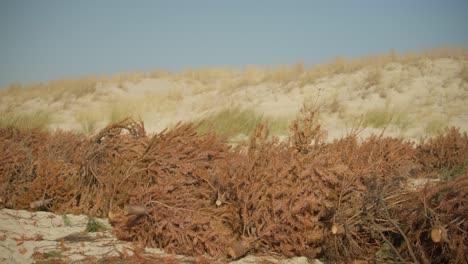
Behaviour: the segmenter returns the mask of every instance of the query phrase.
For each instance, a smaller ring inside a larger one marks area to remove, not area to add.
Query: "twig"
[[[204,213],[199,211],[185,208],[175,207],[168,205],[159,201],[153,200],[146,202],[145,207],[146,207],[152,203],[155,203],[176,211],[178,210],[187,211],[195,213],[199,213],[206,216],[213,217],[220,219],[222,219],[221,218],[215,215],[209,214]]]
[[[415,263],[419,263],[413,251],[409,240],[407,237],[395,221],[392,219],[391,218],[387,208],[383,202],[382,195],[379,195],[379,199],[382,207],[383,208],[386,215],[387,219],[399,232],[403,237],[405,241],[409,252]]]
[[[402,261],[404,261],[404,258],[400,255],[398,251],[390,241],[388,240],[387,239],[381,231],[377,228],[378,229],[375,229],[380,235],[385,242],[389,245]],[[371,219],[371,222],[375,225],[376,225],[375,221]]]

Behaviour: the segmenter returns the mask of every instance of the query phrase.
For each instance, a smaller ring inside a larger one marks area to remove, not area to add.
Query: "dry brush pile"
[[[468,174],[465,167],[468,155],[468,136],[453,127],[436,137],[416,143],[376,135],[360,141],[355,133],[327,144],[326,134],[317,123],[317,110],[306,106],[292,125],[288,142],[270,138],[266,126],[259,125],[248,143],[232,148],[213,133],[198,136],[192,124],[179,124],[174,129],[147,136],[143,124],[129,119],[110,125],[92,137],[63,132],[20,131],[11,128],[0,130],[0,200],[5,208],[47,210],[59,213],[79,213],[109,218],[114,227],[114,233],[121,239],[137,241],[146,246],[165,248],[168,252],[196,256],[207,255],[214,258],[238,258],[248,253],[288,257],[305,256],[347,263],[351,260],[396,262],[459,263],[468,262],[465,253],[467,248]],[[410,179],[436,177],[444,171],[452,173],[448,180],[421,186],[416,189],[408,187]]]

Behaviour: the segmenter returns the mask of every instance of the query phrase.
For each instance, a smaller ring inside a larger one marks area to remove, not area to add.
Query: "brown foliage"
[[[93,137],[89,139],[89,144],[85,150],[79,172],[79,184],[77,187],[77,194],[75,211],[97,216],[107,216],[108,212],[116,203],[122,204],[128,201],[127,192],[133,186],[121,186],[131,172],[130,171],[141,156],[147,145],[147,137],[142,123],[137,123],[130,119],[126,119],[118,123],[109,125]]]
[[[421,140],[420,144],[416,147],[416,151],[419,158],[420,164],[421,162],[424,169],[431,170],[445,168],[449,168],[458,165],[464,164],[468,159],[468,136],[466,132],[461,133],[459,128],[452,127],[446,129],[444,133],[440,133],[434,137],[427,140]]]
[[[92,137],[57,131],[49,133],[0,128],[0,195],[3,206],[20,209],[28,209],[31,202],[52,200],[43,209],[63,213],[83,213],[96,216],[109,216],[117,236],[122,239],[137,241],[146,246],[161,247],[169,252],[188,255],[237,258],[248,253],[287,256],[311,256],[346,262],[359,260],[372,261],[427,262],[463,262],[467,243],[466,230],[467,193],[466,170],[456,181],[427,186],[422,193],[405,187],[408,178],[433,176],[436,169],[453,166],[464,166],[468,151],[468,136],[453,128],[432,139],[421,141],[418,145],[398,139],[372,136],[360,142],[355,133],[330,143],[325,142],[326,135],[317,121],[317,108],[305,107],[297,120],[292,123],[290,140],[283,142],[269,138],[269,131],[262,125],[258,126],[248,144],[232,148],[213,134],[197,135],[192,124],[179,124],[174,129],[150,136],[146,135],[143,124],[129,119],[110,125]],[[435,243],[429,236],[434,228],[443,237]]]
[[[467,215],[468,209],[468,174],[454,181],[435,185],[427,186],[417,201],[411,201],[412,205],[405,204],[400,215],[406,219],[408,236],[414,246],[418,258],[425,263],[464,263],[468,262],[468,258],[466,252],[468,249],[468,237],[467,233],[468,227]],[[434,228],[439,229],[443,232],[441,242],[431,238],[431,232]],[[408,208],[414,208],[409,211]]]
[[[213,256],[221,256],[233,235],[229,225],[235,218],[235,213],[232,207],[227,205],[218,207],[215,203],[221,193],[220,180],[211,171],[218,160],[228,155],[229,147],[223,144],[213,135],[201,137],[197,136],[192,125],[178,125],[174,130],[153,136],[149,141],[146,149],[125,178],[125,184],[128,188],[129,204],[142,205],[147,208],[147,213],[142,216],[124,216],[122,220],[115,223],[122,228],[116,229],[116,233],[120,238],[140,241],[147,245],[164,248],[170,252],[175,252],[190,255],[207,253]],[[153,230],[149,236],[147,230]]]

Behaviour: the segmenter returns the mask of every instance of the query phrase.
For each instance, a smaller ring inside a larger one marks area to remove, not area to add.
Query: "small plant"
[[[363,127],[381,128],[390,123],[392,119],[393,114],[386,109],[375,109],[370,111],[369,111],[364,115],[363,120]]]
[[[65,226],[71,226],[71,221],[67,215],[65,213],[63,216],[62,214],[62,219],[63,221]]]
[[[210,131],[214,131],[217,133],[233,137],[241,135],[247,136],[252,134],[256,127],[260,123],[267,123],[270,129],[271,135],[278,135],[286,133],[288,130],[291,118],[285,117],[268,117],[258,114],[254,109],[242,109],[239,107],[228,107],[205,119],[197,128],[197,133],[204,134]]]
[[[100,231],[107,230],[107,227],[102,223],[95,218],[93,217],[87,217],[87,225],[85,231],[88,232],[96,232]]]
[[[215,131],[220,134],[228,135],[232,136],[240,134],[249,135],[253,132],[257,124],[261,122],[263,117],[255,112],[253,109],[242,109],[239,107],[227,107],[219,112],[205,119],[197,129],[197,133],[205,133],[211,130]]]
[[[32,256],[37,260],[33,263],[36,264],[48,264],[63,263],[63,259],[64,257],[61,252],[57,251],[48,251],[50,252],[39,253],[41,252],[37,252]]]
[[[44,257],[49,258],[61,258],[65,257],[60,253],[62,252],[54,251],[48,251],[50,252],[45,252],[44,255]]]

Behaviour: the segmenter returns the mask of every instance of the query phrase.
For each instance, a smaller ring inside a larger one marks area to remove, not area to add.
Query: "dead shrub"
[[[32,202],[43,205],[40,209],[64,213],[83,213],[93,216],[108,216],[114,227],[113,231],[119,238],[139,242],[143,245],[163,248],[171,253],[199,256],[206,255],[219,259],[239,258],[246,254],[269,254],[279,256],[314,256],[340,262],[362,261],[389,262],[425,262],[466,263],[467,229],[465,217],[467,209],[467,177],[465,169],[458,173],[458,180],[425,186],[424,192],[406,188],[408,178],[433,176],[439,169],[466,164],[468,137],[454,128],[417,144],[376,134],[360,141],[356,132],[331,143],[325,141],[326,133],[317,121],[318,109],[307,105],[291,126],[291,134],[288,142],[270,138],[267,124],[258,125],[249,141],[234,148],[212,133],[198,135],[192,124],[179,124],[174,129],[150,136],[146,135],[143,123],[127,119],[108,126],[92,137],[58,131],[47,133],[35,130],[27,131],[0,128],[0,201],[8,208],[28,209]]]
[[[170,252],[190,255],[207,253],[213,256],[222,256],[228,244],[233,237],[232,225],[236,222],[235,208],[226,203],[222,200],[223,184],[223,178],[212,173],[213,167],[216,161],[229,155],[229,147],[221,143],[213,133],[205,136],[197,136],[192,125],[181,125],[168,132],[163,132],[152,137],[143,153],[126,175],[122,182],[122,190],[128,190],[129,199],[125,204],[145,206],[147,213],[143,215],[127,215],[117,212],[115,221],[117,228],[115,229],[117,236],[123,239],[137,240],[148,246],[161,247]],[[146,230],[154,230],[150,234]]]
[[[427,171],[437,175],[440,171],[440,169],[449,169],[455,166],[460,166],[464,167],[464,165],[467,161],[468,157],[468,136],[465,132],[461,133],[459,129],[454,127],[446,128],[445,132],[438,133],[436,136],[428,139],[422,139],[416,148],[416,154],[418,158],[418,161],[422,167]]]

